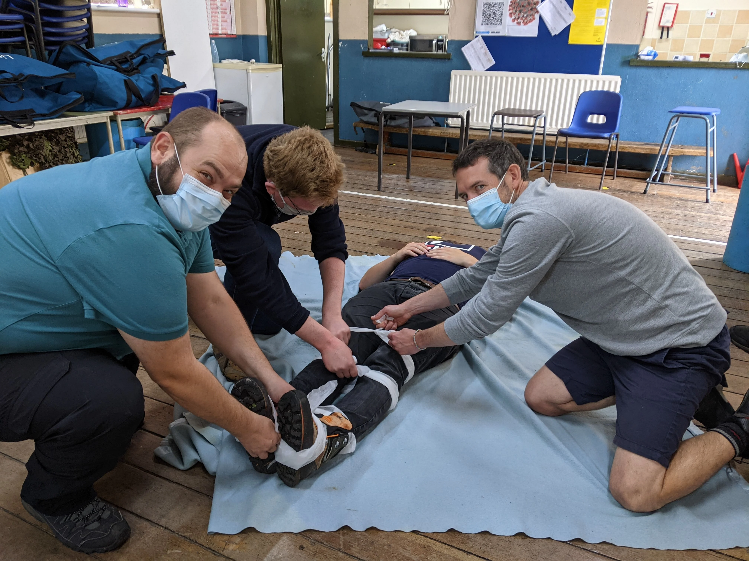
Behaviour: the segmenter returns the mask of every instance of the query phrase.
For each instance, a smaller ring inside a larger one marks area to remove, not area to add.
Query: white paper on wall
[[[539,5],[539,12],[552,36],[559,34],[561,32],[575,20],[575,15],[570,7],[565,0],[546,0]]]
[[[464,46],[462,50],[473,71],[482,71],[486,70],[495,64],[495,62],[481,35]]]
[[[508,6],[507,31],[507,36],[532,37],[538,37],[538,32],[539,13],[538,9],[540,0],[510,0]]]

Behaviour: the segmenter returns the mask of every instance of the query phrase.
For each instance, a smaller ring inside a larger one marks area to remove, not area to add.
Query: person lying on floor
[[[323,401],[322,406],[335,405],[330,414],[320,417],[328,432],[324,450],[315,460],[299,469],[294,469],[275,462],[270,456],[267,460],[252,459],[255,469],[263,473],[275,471],[286,485],[293,487],[320,469],[321,465],[334,457],[354,438],[358,441],[377,425],[397,400],[397,394],[410,377],[404,359],[374,332],[352,332],[348,345],[360,364],[375,372],[371,378],[361,374],[355,379],[342,378],[333,392]],[[439,241],[424,243],[410,243],[387,259],[370,268],[359,282],[360,292],[348,301],[341,312],[348,326],[371,328],[373,315],[387,305],[396,305],[427,291],[461,269],[472,266],[484,255],[485,249],[474,245],[460,245]],[[315,443],[317,432],[306,394],[339,377],[325,368],[322,359],[317,359],[305,367],[290,383],[296,389],[283,395],[277,404],[279,432],[288,445],[296,451],[308,449]],[[244,378],[236,383],[231,393],[252,411],[272,417],[271,401],[256,378]],[[413,373],[418,374],[453,357],[460,349],[460,345],[424,350],[413,355]],[[416,331],[437,325],[458,312],[460,305],[453,305],[411,317],[407,325]]]

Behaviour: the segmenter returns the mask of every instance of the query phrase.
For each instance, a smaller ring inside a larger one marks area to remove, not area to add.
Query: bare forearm
[[[300,338],[321,352],[333,343],[335,338],[328,329],[324,327],[310,316],[309,316],[301,328],[295,334]]]
[[[359,286],[360,290],[363,290],[383,281],[392,273],[396,266],[400,263],[401,260],[396,253],[381,262],[368,269],[360,281]]]
[[[447,335],[444,328],[444,324],[441,323],[437,325],[425,330],[418,331],[414,337],[418,347],[422,349],[434,347],[440,347],[453,346],[456,344]]]
[[[180,405],[195,415],[228,431],[238,438],[242,438],[253,430],[255,414],[244,407],[227,392],[213,375],[197,360],[193,359],[187,370],[182,370],[178,373],[162,374],[151,375],[155,382]]]
[[[449,307],[450,303],[448,297],[441,285],[438,285],[428,291],[408,300],[402,304],[411,315],[415,315],[441,308]]]
[[[319,265],[321,278],[323,286],[323,304],[322,309],[323,317],[339,317],[341,314],[341,308],[344,285],[345,273],[345,262],[335,256],[322,261]]]

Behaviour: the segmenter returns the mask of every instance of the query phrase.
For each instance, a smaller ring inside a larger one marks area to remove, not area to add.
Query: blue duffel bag
[[[75,78],[74,74],[38,60],[15,54],[0,54],[0,124],[10,124],[19,128],[33,126],[33,120],[52,118],[83,102],[83,96],[76,92],[59,93],[50,89],[59,87]]]
[[[163,74],[166,58],[175,53],[164,49],[164,38],[153,40],[126,41],[88,49],[72,43],[64,43],[50,56],[49,63],[74,73],[76,79],[59,84],[57,92],[61,93],[78,92],[83,95],[85,101],[76,107],[76,111],[98,111],[126,109],[156,104],[161,93],[172,93],[184,87],[184,83]]]

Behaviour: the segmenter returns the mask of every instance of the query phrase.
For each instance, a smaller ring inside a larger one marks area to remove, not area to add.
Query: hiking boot
[[[737,325],[730,328],[729,331],[731,342],[737,347],[745,352],[749,353],[749,326],[741,325]]]
[[[299,390],[290,390],[281,397],[277,407],[279,432],[284,441],[296,452],[310,448],[315,443],[316,427],[306,394]]]
[[[131,531],[129,526],[118,509],[96,497],[91,502],[74,513],[60,516],[50,516],[41,513],[22,500],[23,507],[37,520],[46,524],[52,529],[54,535],[62,544],[75,551],[86,553],[101,553],[115,550],[124,544],[130,536]]]
[[[235,382],[248,376],[222,352],[214,346],[213,349],[214,355],[219,365],[222,374],[229,380]]]
[[[273,403],[261,381],[247,376],[237,381],[234,385],[230,393],[243,405],[252,412],[268,418],[273,421]],[[275,473],[277,465],[274,454],[270,453],[266,459],[261,459],[257,457],[249,456],[251,462],[254,469],[260,473],[267,474]]]
[[[291,468],[282,464],[278,465],[277,473],[284,484],[290,487],[294,487],[320,469],[322,465],[336,456],[349,442],[353,435],[350,431],[334,426],[325,425],[327,430],[327,436],[324,450],[314,461],[298,469]]]
[[[707,429],[712,429],[731,418],[735,412],[733,408],[723,395],[722,386],[717,386],[712,388],[700,403],[698,408],[694,415],[694,419],[701,423]]]

